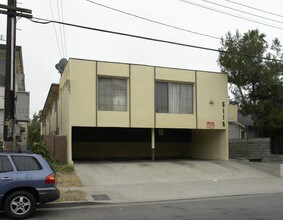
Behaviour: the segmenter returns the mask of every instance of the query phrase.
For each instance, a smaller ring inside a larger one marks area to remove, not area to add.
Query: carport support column
[[[156,160],[155,159],[155,128],[152,128],[151,131],[151,142],[152,156],[152,161]]]

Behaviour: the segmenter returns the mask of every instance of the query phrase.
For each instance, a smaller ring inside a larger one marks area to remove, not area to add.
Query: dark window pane
[[[156,84],[156,112],[161,113],[168,113],[168,83],[158,82]]]
[[[0,172],[8,172],[13,171],[13,169],[8,158],[6,157],[8,156],[0,156]]]
[[[38,161],[33,157],[27,156],[12,156],[12,158],[15,164],[18,171],[38,170],[41,170],[42,168]]]
[[[109,78],[98,78],[98,110],[112,110],[113,106],[113,102],[112,101],[113,97],[113,93],[112,80]]]
[[[112,79],[113,93],[113,110],[116,111],[126,111],[127,103],[127,91],[126,80],[122,79]]]

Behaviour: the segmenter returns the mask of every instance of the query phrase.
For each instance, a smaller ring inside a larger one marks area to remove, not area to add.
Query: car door
[[[8,191],[9,189],[13,188],[14,185],[17,180],[17,173],[11,162],[11,160],[9,156],[7,155],[0,155],[0,196],[2,197],[4,193]]]

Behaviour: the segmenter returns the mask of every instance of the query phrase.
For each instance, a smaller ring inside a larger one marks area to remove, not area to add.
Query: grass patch
[[[73,165],[66,164],[62,165],[57,163],[50,163],[50,164],[55,171],[58,172],[65,172],[69,173],[70,172],[74,172],[74,168]]]

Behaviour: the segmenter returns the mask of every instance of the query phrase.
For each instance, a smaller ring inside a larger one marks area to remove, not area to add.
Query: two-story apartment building
[[[42,118],[42,135],[54,134],[66,136],[67,142],[68,162],[72,164],[72,160],[111,158],[147,158],[180,157],[228,160],[228,123],[227,118],[228,114],[227,101],[228,97],[227,86],[227,75],[220,73],[160,67],[132,64],[119,63],[77,59],[70,58],[61,76],[59,84],[52,84],[43,109]]]

